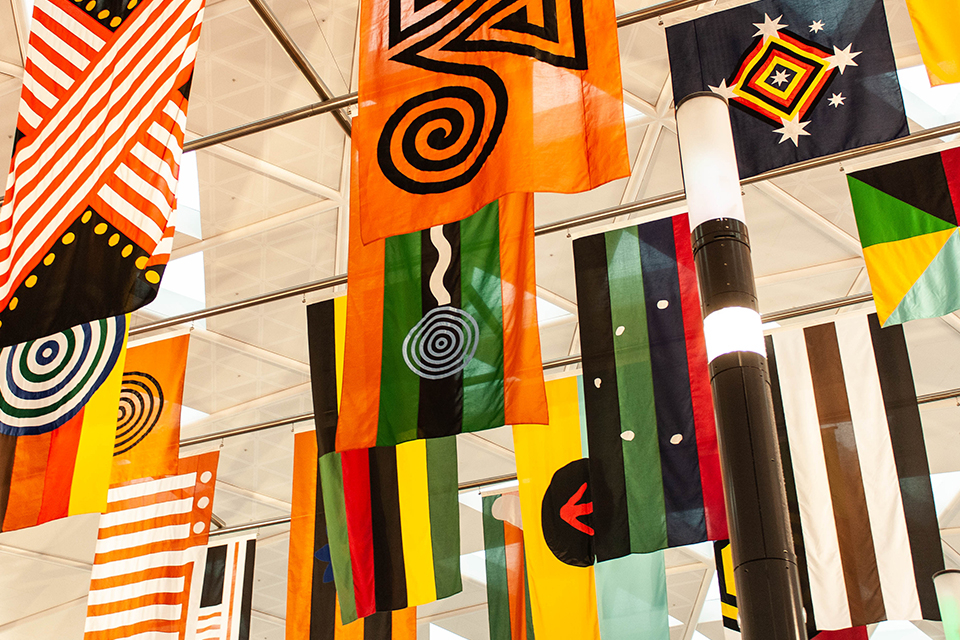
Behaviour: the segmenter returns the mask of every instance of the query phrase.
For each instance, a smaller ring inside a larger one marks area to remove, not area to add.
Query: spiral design
[[[126,317],[122,315],[79,325],[61,333],[5,348],[0,353],[0,433],[8,435],[36,435],[53,431],[74,417],[100,387],[114,368],[125,347]]]
[[[152,376],[143,372],[124,372],[118,412],[117,430],[114,447],[114,456],[128,452],[143,440],[153,429],[159,420],[164,404],[163,390],[159,382]]]
[[[381,133],[378,145],[378,163],[385,176],[398,187],[408,192],[418,194],[443,193],[468,183],[480,169],[494,147],[502,125],[505,109],[493,91],[495,105],[486,105],[480,92],[467,86],[450,86],[431,91],[414,97],[404,103],[388,119]],[[489,123],[491,116],[496,122]]]
[[[403,357],[408,367],[420,377],[428,379],[441,379],[462,371],[474,357],[479,339],[479,327],[477,321],[466,311],[450,306],[441,306],[431,310],[410,330],[403,343]]]

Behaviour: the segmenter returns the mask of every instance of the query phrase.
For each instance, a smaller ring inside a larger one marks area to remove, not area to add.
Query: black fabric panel
[[[688,364],[685,332],[672,218],[667,218],[639,226],[640,251],[659,445],[664,492],[668,545],[672,547],[706,541],[707,535]],[[678,444],[671,444],[671,438],[678,433],[683,437]],[[667,301],[666,308],[659,308],[660,301]]]
[[[9,498],[16,447],[17,436],[0,434],[0,531],[3,531],[2,525],[4,520]]]
[[[441,379],[420,378],[418,414],[418,437],[423,438],[439,437],[457,434],[462,431],[463,411],[463,373],[461,371]],[[460,227],[459,222],[442,226],[443,234],[452,247],[451,263],[444,274],[443,283],[451,298],[450,306],[461,309]],[[422,310],[424,315],[440,305],[430,290],[430,278],[439,259],[439,255],[430,238],[430,229],[421,232],[421,284]]]
[[[945,569],[937,515],[934,502],[922,426],[906,342],[901,325],[881,328],[876,314],[871,314],[868,319],[899,481],[922,614],[925,619],[940,620],[940,614],[932,576],[935,572]]]
[[[222,603],[225,576],[227,545],[214,546],[207,549],[206,560],[200,604],[201,608],[216,606]]]
[[[310,631],[309,640],[335,640],[336,598],[336,589],[332,574],[332,567],[329,561],[329,548],[326,549],[325,559],[318,558],[318,552],[328,545],[324,508],[322,494],[321,475],[318,469],[316,476],[316,500],[314,524],[314,548],[310,612]],[[328,581],[323,580],[326,574]]]
[[[246,554],[244,566],[243,586],[240,610],[240,616],[238,640],[249,640],[250,632],[250,623],[252,607],[253,585],[255,566],[256,540],[252,538],[246,542]]]
[[[811,594],[808,567],[803,539],[796,481],[794,474],[785,419],[781,390],[777,369],[773,337],[765,336],[765,342],[773,408],[778,438],[791,529],[800,580],[802,602],[805,610],[808,636],[812,638],[817,632]]]
[[[940,153],[936,153],[852,173],[852,177],[874,188],[951,224],[956,225],[957,221]]]
[[[407,608],[407,599],[404,558],[402,543],[400,509],[398,488],[399,484],[395,447],[378,447],[369,449],[371,499],[376,609],[380,611],[389,611]]]
[[[335,449],[336,434],[338,417],[337,394],[337,383],[334,300],[328,300],[307,306],[308,343],[312,391],[318,449],[318,455],[321,456]]]
[[[595,550],[598,561],[621,557],[630,554],[630,539],[621,433],[619,402],[605,242],[603,234],[578,239],[573,243],[579,315],[585,409],[588,435],[590,488],[594,506],[592,521],[595,532]]]
[[[388,611],[376,613],[363,619],[364,629],[363,640],[392,640],[392,612]]]

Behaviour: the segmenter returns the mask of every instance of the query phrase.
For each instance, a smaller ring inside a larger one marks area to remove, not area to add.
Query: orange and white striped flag
[[[180,460],[178,475],[156,480],[119,485],[109,490],[107,512],[102,515],[90,588],[84,640],[109,640],[125,638],[160,640],[182,640],[195,637],[219,452],[212,452]]]
[[[205,568],[196,635],[196,640],[247,640],[249,636],[256,543],[256,533],[248,533],[211,543],[207,549]]]

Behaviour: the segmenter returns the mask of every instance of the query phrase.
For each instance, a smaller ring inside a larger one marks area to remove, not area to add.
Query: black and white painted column
[[[776,432],[762,330],[727,101],[714,93],[696,93],[683,99],[676,110],[684,182],[693,240],[693,250],[703,304],[705,338],[717,418],[719,447],[732,547],[740,623],[744,640],[806,640],[798,571],[793,547]]]

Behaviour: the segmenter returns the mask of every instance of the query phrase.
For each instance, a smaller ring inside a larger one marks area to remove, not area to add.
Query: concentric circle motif
[[[152,376],[143,372],[125,372],[123,376],[118,413],[117,431],[114,447],[114,456],[128,452],[141,442],[153,429],[159,420],[164,404],[163,390],[159,382]]]
[[[462,371],[474,357],[479,339],[479,327],[477,321],[466,311],[446,305],[431,310],[410,330],[403,343],[403,357],[408,367],[419,376],[426,379],[441,379]]]
[[[41,434],[53,431],[77,415],[110,374],[124,350],[126,327],[126,317],[122,315],[80,325],[58,334],[5,348],[0,353],[0,434],[20,436]]]

